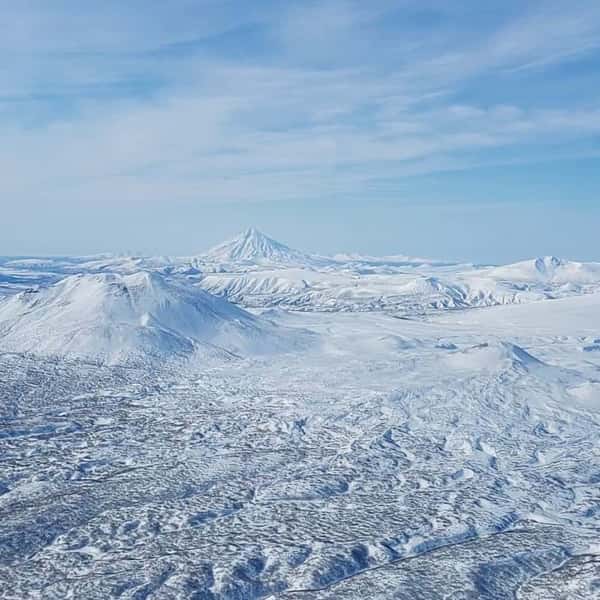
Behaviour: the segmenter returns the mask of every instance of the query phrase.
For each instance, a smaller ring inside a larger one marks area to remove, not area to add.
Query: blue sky
[[[303,249],[325,252],[350,251],[415,254],[498,263],[544,253],[600,261],[600,3],[594,0],[551,1],[341,0],[306,1],[142,0],[96,2],[25,0],[3,8],[0,56],[1,209],[0,254],[85,253],[105,251],[186,254],[197,252],[250,225]]]

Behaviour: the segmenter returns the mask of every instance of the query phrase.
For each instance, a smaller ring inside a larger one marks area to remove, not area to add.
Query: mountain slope
[[[518,281],[537,282],[553,284],[585,284],[600,283],[600,263],[589,262],[585,263],[570,261],[551,256],[547,256],[493,268],[488,274],[497,279],[502,279],[512,281]]]
[[[246,263],[296,265],[311,264],[314,259],[309,255],[289,247],[267,236],[254,228],[250,228],[235,238],[218,245],[209,250],[203,257],[213,262],[226,263]]]
[[[200,347],[217,346],[230,352],[263,352],[284,347],[284,340],[273,324],[263,321],[223,299],[191,286],[183,286],[156,273],[143,271],[131,275],[109,274],[90,274],[70,276],[47,288],[22,293],[0,302],[0,350],[75,357],[111,363],[127,362],[189,354]]]

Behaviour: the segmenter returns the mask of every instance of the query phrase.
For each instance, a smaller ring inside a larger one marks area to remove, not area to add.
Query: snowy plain
[[[583,599],[600,597],[600,265],[544,257],[506,266],[459,265],[410,257],[315,256],[292,249],[252,229],[206,253],[191,257],[25,257],[0,260],[0,598],[194,599]]]

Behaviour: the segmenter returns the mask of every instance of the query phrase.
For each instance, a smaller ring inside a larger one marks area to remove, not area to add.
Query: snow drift
[[[508,342],[499,341],[490,343],[486,342],[465,349],[452,352],[443,361],[448,367],[461,370],[492,371],[498,371],[508,369],[515,369],[519,371],[529,371],[533,369],[546,366],[544,363],[519,346]]]

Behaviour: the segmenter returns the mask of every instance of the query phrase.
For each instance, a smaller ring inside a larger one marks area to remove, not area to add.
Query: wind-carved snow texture
[[[564,298],[463,310],[397,310],[321,311],[317,304],[297,311],[270,309],[259,317],[203,292],[198,260],[89,258],[3,261],[3,273],[13,273],[0,309],[4,327],[0,345],[0,598],[257,599],[584,599],[600,597],[600,351],[600,296],[589,287],[571,288]],[[548,259],[543,270],[530,265],[484,268],[506,286],[521,286],[539,272],[542,286],[562,286],[564,273],[588,287],[595,267]],[[407,269],[419,281],[418,269],[438,269],[458,280],[457,269],[442,264],[398,267],[398,257],[379,261],[389,285],[405,285]],[[83,335],[90,324],[114,335],[128,324],[127,352],[115,353],[98,331]],[[332,258],[328,266],[309,267],[324,280],[349,279],[347,262],[336,266]],[[146,331],[155,329],[202,347],[202,351],[185,352]],[[270,354],[253,343],[226,348],[233,341],[246,340],[247,327],[273,343]],[[266,264],[244,260],[227,274],[259,272]],[[213,336],[213,332],[240,328],[245,335]],[[287,280],[294,268],[280,265],[276,269]],[[25,280],[39,293],[21,296]]]

